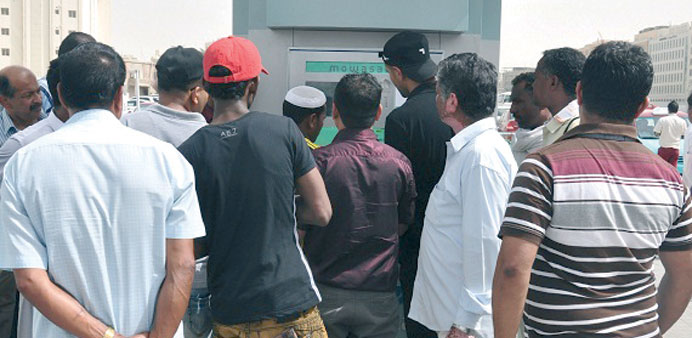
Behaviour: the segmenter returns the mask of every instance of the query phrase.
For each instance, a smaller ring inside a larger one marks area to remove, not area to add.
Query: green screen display
[[[362,73],[383,74],[387,73],[384,63],[380,62],[359,62],[337,61],[306,61],[306,67],[305,71],[308,73]]]

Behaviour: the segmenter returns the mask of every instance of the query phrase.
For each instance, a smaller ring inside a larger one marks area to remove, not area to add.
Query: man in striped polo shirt
[[[675,169],[638,142],[632,120],[647,107],[653,76],[651,59],[642,48],[623,42],[609,42],[596,48],[587,59],[577,91],[581,123],[552,145],[528,156],[521,166],[512,190],[500,234],[503,240],[496,268],[493,289],[493,313],[496,338],[514,337],[523,311],[526,330],[531,337],[660,337],[683,313],[692,293],[692,214],[689,193]],[[657,294],[653,267],[658,254],[666,270]]]

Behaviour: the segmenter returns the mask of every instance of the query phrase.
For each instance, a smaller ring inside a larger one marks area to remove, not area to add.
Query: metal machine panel
[[[323,130],[318,140],[318,144],[325,144],[330,142],[336,132],[334,122],[332,118],[332,107],[334,90],[338,82],[345,74],[354,73],[369,73],[375,76],[383,88],[381,102],[383,109],[382,117],[375,123],[374,128],[379,138],[383,138],[383,129],[387,115],[395,108],[406,102],[391,81],[382,61],[377,55],[382,49],[331,49],[309,48],[289,48],[288,57],[288,87],[290,88],[300,85],[306,85],[315,87],[323,91],[327,97],[327,116]],[[443,59],[443,51],[430,51],[432,60],[438,63]]]

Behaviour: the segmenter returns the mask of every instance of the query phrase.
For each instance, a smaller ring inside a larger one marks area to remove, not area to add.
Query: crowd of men
[[[494,115],[497,87],[497,68],[475,53],[452,54],[437,65],[430,59],[428,41],[423,34],[406,31],[391,37],[380,54],[391,80],[406,102],[386,116],[384,143],[379,142],[371,126],[382,117],[382,85],[370,74],[345,74],[334,90],[332,107],[326,107],[327,95],[314,87],[300,86],[286,92],[282,112],[251,111],[264,72],[260,53],[250,40],[232,36],[220,39],[203,52],[179,46],[168,49],[156,63],[160,102],[123,116],[124,64],[117,52],[84,33],[69,34],[44,78],[38,80],[28,69],[14,65],[0,70],[0,167],[0,270],[0,335],[4,337],[172,337],[181,325],[185,337],[397,337],[402,324],[397,286],[401,286],[407,337],[660,337],[684,312],[692,293],[692,197],[676,168],[662,158],[681,141],[679,120],[661,120],[662,156],[654,154],[638,142],[634,119],[646,109],[654,74],[650,57],[643,49],[626,42],[607,42],[586,57],[570,47],[546,50],[533,73],[521,74],[512,81],[511,110],[520,128],[511,146],[498,132]],[[338,132],[331,144],[321,147],[315,143],[329,110]],[[658,256],[666,270],[658,290],[652,268]],[[209,120],[202,114],[214,107]]]

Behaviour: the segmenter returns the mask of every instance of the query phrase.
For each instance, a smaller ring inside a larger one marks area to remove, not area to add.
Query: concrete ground
[[[692,302],[688,306],[685,312],[682,316],[674,325],[664,336],[666,338],[687,338],[692,337]],[[657,282],[659,283],[662,278],[665,271],[660,261],[661,260],[656,260],[654,266]]]

